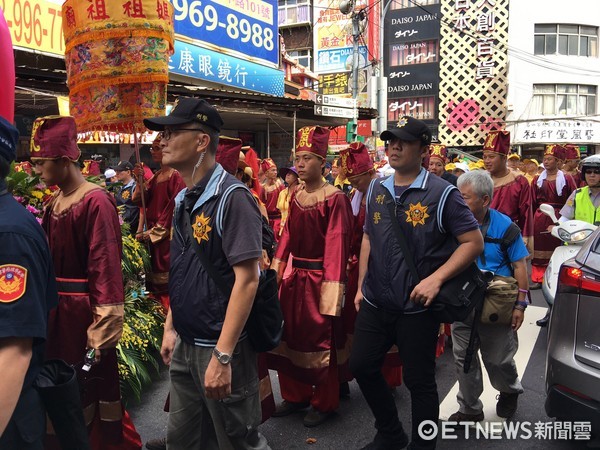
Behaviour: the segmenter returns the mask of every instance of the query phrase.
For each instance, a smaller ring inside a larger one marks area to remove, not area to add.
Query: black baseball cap
[[[388,141],[395,139],[399,139],[405,141],[421,141],[424,145],[430,145],[432,138],[432,133],[428,126],[422,121],[409,116],[403,116],[398,120],[396,128],[392,128],[381,133],[380,138],[381,140]]]
[[[130,170],[131,172],[134,168],[133,164],[131,162],[127,161],[122,161],[116,166],[111,168],[116,172]]]
[[[12,162],[16,157],[16,149],[18,144],[19,136],[18,131],[9,121],[2,117],[0,117],[0,154],[3,158],[9,162]]]
[[[205,100],[201,99],[186,97],[179,97],[169,115],[165,116],[144,119],[144,125],[149,129],[155,131],[163,131],[166,126],[175,126],[182,125],[194,122],[205,125],[219,132],[224,123],[217,110]]]

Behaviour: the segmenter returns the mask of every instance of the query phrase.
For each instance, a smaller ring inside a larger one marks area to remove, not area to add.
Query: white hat
[[[104,173],[105,178],[108,179],[113,178],[115,175],[116,177],[116,171],[112,169],[107,169]]]
[[[460,162],[456,163],[455,164],[455,169],[457,169],[461,170],[466,173],[470,171],[467,164]]]

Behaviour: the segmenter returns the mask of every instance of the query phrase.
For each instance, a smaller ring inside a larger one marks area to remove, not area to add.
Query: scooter
[[[550,217],[556,226],[552,230],[551,234],[566,244],[558,247],[554,250],[544,275],[542,286],[542,292],[544,297],[550,308],[554,303],[558,281],[558,277],[561,265],[567,260],[576,256],[576,255],[592,233],[596,230],[597,226],[580,220],[570,220],[560,223],[556,217],[554,208],[547,204],[542,204],[539,209],[545,214]]]

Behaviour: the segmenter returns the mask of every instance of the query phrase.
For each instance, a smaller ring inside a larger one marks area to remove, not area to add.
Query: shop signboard
[[[540,120],[528,121],[516,124],[512,143],[521,145],[528,144],[572,143],[573,144],[596,144],[600,143],[600,123],[590,120],[556,119],[554,120]]]
[[[276,0],[173,0],[174,11],[174,28],[177,39],[201,46],[215,52],[244,59],[248,61],[273,67],[277,67],[279,63],[278,9]]]
[[[175,53],[169,59],[169,72],[174,73],[242,89],[278,96],[284,96],[284,75],[282,71],[254,63],[249,61],[213,51],[199,46],[175,40]]]
[[[11,33],[13,47],[39,51],[62,57],[64,56],[64,40],[62,30],[62,20],[61,5],[64,1],[38,0],[0,0],[0,8],[3,12],[6,22]]]

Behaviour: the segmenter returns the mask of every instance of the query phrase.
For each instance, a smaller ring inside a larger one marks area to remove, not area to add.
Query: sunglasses
[[[595,168],[593,169],[587,169],[585,170],[585,174],[593,174],[600,175],[600,168]]]

